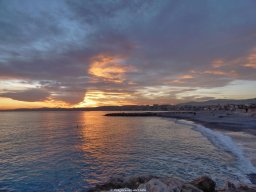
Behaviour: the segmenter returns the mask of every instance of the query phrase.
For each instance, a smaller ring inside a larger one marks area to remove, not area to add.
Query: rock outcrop
[[[198,188],[205,192],[215,192],[216,183],[210,178],[206,176],[202,176],[204,177],[201,177],[191,182],[191,184],[192,184]]]
[[[130,192],[134,191],[139,192],[256,192],[256,185],[248,185],[238,184],[236,185],[230,182],[226,182],[224,189],[216,189],[216,184],[210,177],[204,176],[196,179],[190,182],[186,182],[178,178],[172,177],[160,177],[149,175],[145,176],[125,177],[113,177],[107,182],[101,185],[98,185],[94,188],[88,191],[91,192],[115,191],[118,192]]]
[[[240,184],[236,185],[236,184],[230,182],[226,182],[225,187],[222,189],[216,191],[219,192],[256,192],[256,185],[252,185],[248,184],[249,185]]]

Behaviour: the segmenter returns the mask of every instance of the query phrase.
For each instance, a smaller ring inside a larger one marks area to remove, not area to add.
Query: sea
[[[86,191],[91,188],[106,181],[111,177],[121,175],[129,176],[140,175],[174,176],[190,181],[202,175],[207,175],[213,178],[220,186],[227,180],[235,182],[250,183],[247,174],[256,173],[256,140],[255,136],[240,132],[219,132],[194,123],[189,121],[157,117],[113,117],[103,116],[108,112],[73,112],[61,111],[55,112],[51,111],[31,112],[0,112],[0,191],[10,192],[15,191],[19,192],[42,191]]]

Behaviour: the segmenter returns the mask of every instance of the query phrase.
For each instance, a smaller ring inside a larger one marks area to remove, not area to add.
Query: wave
[[[243,173],[247,174],[256,173],[256,169],[249,159],[246,158],[244,154],[242,149],[233,141],[231,137],[224,134],[220,132],[215,131],[198,124],[196,124],[192,122],[184,120],[180,120],[179,123],[188,125],[192,125],[194,130],[198,131],[209,140],[212,144],[220,149],[230,153],[235,157],[238,163],[239,168]]]

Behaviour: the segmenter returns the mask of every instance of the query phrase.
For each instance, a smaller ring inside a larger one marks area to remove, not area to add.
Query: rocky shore
[[[172,177],[161,177],[149,175],[142,176],[138,176],[126,177],[122,176],[110,178],[110,180],[103,184],[98,185],[94,188],[90,189],[89,192],[117,191],[124,192],[138,191],[139,192],[256,192],[256,185],[235,184],[227,181],[224,187],[220,189],[216,188],[216,183],[210,177],[206,176],[201,177],[189,182],[183,180],[178,178]]]

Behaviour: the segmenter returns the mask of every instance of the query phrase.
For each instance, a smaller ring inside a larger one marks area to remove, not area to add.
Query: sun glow
[[[1,108],[0,109],[3,110],[11,109],[26,108],[40,108],[44,107],[51,108],[59,108],[57,107],[67,108],[71,107],[70,105],[64,102],[60,101],[50,100],[44,101],[32,102],[20,101],[8,98],[0,97]]]
[[[127,80],[127,73],[135,72],[137,70],[130,65],[126,64],[126,59],[122,56],[111,56],[103,54],[99,54],[92,58],[88,72],[91,76],[90,83],[101,83],[126,84],[130,85],[134,82]],[[78,104],[73,107],[96,107],[100,106],[121,105],[125,105],[132,104],[134,103],[129,101],[135,97],[128,93],[117,90],[99,90],[95,89],[91,90],[89,88],[85,94],[84,100]]]
[[[131,100],[135,97],[128,93],[116,92],[107,92],[95,90],[91,90],[87,92],[84,99],[84,100],[74,107],[94,107],[103,106],[118,105],[116,106],[125,105],[129,105],[134,104]]]

